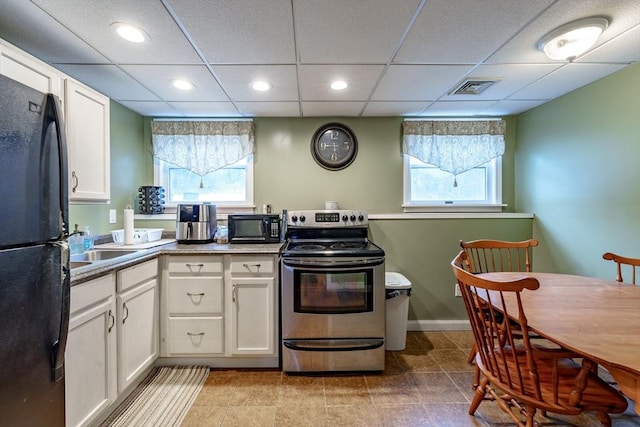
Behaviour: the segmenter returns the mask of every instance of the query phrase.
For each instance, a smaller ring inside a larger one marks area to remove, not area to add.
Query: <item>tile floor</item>
[[[348,375],[290,375],[274,370],[212,370],[203,388],[183,422],[182,427],[227,426],[410,426],[462,427],[467,426],[509,426],[513,424],[508,416],[499,410],[495,402],[484,401],[475,416],[469,416],[467,412],[472,393],[471,386],[473,368],[465,362],[472,342],[471,332],[461,331],[446,332],[408,332],[406,350],[386,353],[386,372]],[[572,417],[550,414],[548,418],[538,417],[541,426],[600,426],[593,413]],[[614,427],[640,426],[640,417],[635,416],[632,405],[624,414],[612,416]]]

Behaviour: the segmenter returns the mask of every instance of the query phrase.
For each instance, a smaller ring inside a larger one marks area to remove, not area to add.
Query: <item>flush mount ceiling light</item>
[[[588,50],[593,47],[601,33],[606,29],[609,23],[608,19],[601,17],[592,17],[571,22],[555,29],[540,39],[537,44],[537,48],[545,53],[550,59],[557,60],[567,60],[571,61]]]
[[[271,90],[272,86],[269,82],[265,81],[257,80],[259,81],[253,81],[251,84],[252,89],[256,90],[257,91],[266,91]]]
[[[150,36],[143,30],[133,25],[119,22],[111,24],[111,27],[118,35],[124,39],[133,43],[144,43],[150,41]]]
[[[180,79],[174,79],[176,80],[172,80],[172,85],[176,88],[182,90],[192,90],[195,86],[194,84],[188,81]]]
[[[346,89],[348,86],[347,82],[342,80],[337,80],[333,82],[332,82],[330,86],[333,90],[337,90],[337,91]]]

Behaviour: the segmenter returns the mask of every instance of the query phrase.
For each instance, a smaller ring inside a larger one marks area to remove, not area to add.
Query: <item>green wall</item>
[[[361,118],[325,117],[321,118],[255,118],[256,151],[255,158],[255,203],[258,208],[265,203],[272,204],[275,213],[286,209],[307,209],[322,208],[325,200],[337,200],[341,208],[364,209],[374,214],[402,212],[402,190],[401,117]],[[385,249],[387,256],[387,270],[400,272],[413,282],[409,316],[411,320],[465,320],[466,316],[461,300],[454,296],[454,282],[449,263],[457,252],[459,240],[489,237],[517,240],[529,238],[532,233],[532,219],[473,219],[463,216],[457,219],[373,220],[370,227],[371,238]],[[138,185],[153,185],[153,167],[150,149],[150,118],[144,118],[116,103],[111,102],[111,203],[107,205],[72,205],[70,218],[82,226],[88,224],[99,234],[107,234],[110,230],[122,227],[122,211],[126,204],[131,204]],[[338,121],[350,126],[357,136],[359,144],[357,159],[343,171],[327,171],[316,164],[310,153],[310,142],[315,129],[330,121]],[[506,151],[503,160],[503,201],[509,205],[504,211],[515,212],[514,166],[515,162],[515,117],[507,117]],[[174,220],[159,221],[136,221],[137,227],[160,227],[170,230],[176,229]],[[117,209],[118,219],[117,224],[108,224],[108,209]]]
[[[525,113],[517,116],[516,206],[518,210],[536,213],[533,236],[540,240],[541,246],[536,249],[536,269],[607,278],[615,278],[614,263],[602,260],[602,253],[609,251],[640,258],[640,64],[636,64]]]

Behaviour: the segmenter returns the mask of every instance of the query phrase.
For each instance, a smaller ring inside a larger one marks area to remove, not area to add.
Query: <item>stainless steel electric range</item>
[[[385,254],[383,250],[368,240],[368,212],[344,210],[326,211],[306,211],[291,211],[286,214],[286,242],[281,253],[282,319],[282,362],[284,372],[380,371],[384,370],[385,316]]]

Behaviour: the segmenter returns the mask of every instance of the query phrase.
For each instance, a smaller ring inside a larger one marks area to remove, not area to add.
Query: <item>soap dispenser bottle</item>
[[[86,251],[94,249],[94,240],[90,230],[90,226],[85,226],[85,231],[83,236],[84,238],[84,250]]]

